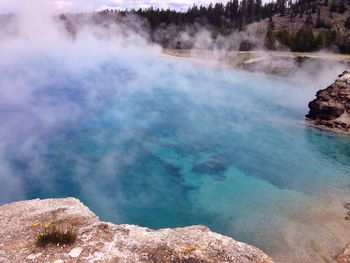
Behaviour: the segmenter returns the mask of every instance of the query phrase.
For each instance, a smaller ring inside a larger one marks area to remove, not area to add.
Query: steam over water
[[[137,53],[120,52],[100,59],[91,65],[66,63],[54,56],[26,56],[2,64],[0,74],[2,90],[0,101],[0,176],[2,184],[0,203],[22,199],[76,196],[103,219],[117,223],[136,224],[153,228],[174,227],[198,224],[208,225],[211,229],[261,248],[278,262],[316,262],[337,252],[348,241],[349,229],[344,220],[345,212],[341,203],[349,200],[350,158],[350,139],[344,136],[326,133],[306,126],[303,121],[308,102],[319,87],[298,78],[284,78],[190,65],[156,56],[141,56]]]

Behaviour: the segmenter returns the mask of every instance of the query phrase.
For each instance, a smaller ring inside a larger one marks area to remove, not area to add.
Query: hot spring
[[[212,230],[261,248],[277,262],[319,262],[334,255],[346,244],[350,230],[344,218],[346,211],[341,204],[350,200],[350,137],[325,132],[306,126],[304,122],[308,101],[313,98],[316,90],[325,87],[304,78],[286,78],[191,64],[158,56],[140,56],[126,52],[103,57],[87,65],[72,56],[69,64],[58,56],[39,55],[24,56],[1,63],[0,130],[0,176],[2,183],[0,203],[24,199],[75,196],[104,220],[119,223],[135,224],[152,228],[177,227],[198,224],[208,225]],[[324,84],[330,84],[337,75],[331,75]]]

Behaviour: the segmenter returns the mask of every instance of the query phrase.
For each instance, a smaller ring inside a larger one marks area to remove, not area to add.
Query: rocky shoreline
[[[213,232],[204,226],[193,226],[182,228],[153,230],[133,225],[119,225],[103,222],[76,198],[66,198],[64,199],[51,199],[22,201],[0,206],[0,263],[16,262],[51,262],[55,263],[74,262],[152,262],[156,263],[173,262],[187,263],[226,262],[253,263],[273,263],[272,259],[257,248],[234,240],[228,237]],[[57,229],[68,229],[75,232],[76,238],[75,242],[69,245],[61,244],[49,244],[45,247],[38,247],[35,241],[39,236],[44,238],[47,229],[53,226]]]
[[[350,71],[345,71],[341,74],[340,74],[333,84],[329,86],[325,89],[319,90],[316,94],[316,98],[308,104],[310,110],[306,117],[308,123],[314,126],[331,131],[348,134],[350,134]]]
[[[164,49],[163,54],[176,58],[183,58],[195,64],[212,65],[216,67],[225,67],[252,72],[268,74],[280,76],[291,76],[302,68],[305,63],[314,63],[314,67],[308,67],[308,70],[314,70],[309,74],[316,74],[320,65],[337,63],[338,64],[343,64],[345,69],[350,66],[350,55],[338,54],[307,53],[283,51],[232,51],[218,50],[180,49]]]

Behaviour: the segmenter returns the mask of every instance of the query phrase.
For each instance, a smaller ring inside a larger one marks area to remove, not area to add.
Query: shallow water
[[[0,73],[1,83],[12,83],[13,79],[21,80],[17,94],[24,94],[22,98],[4,100],[0,106],[1,129],[0,168],[3,185],[8,185],[0,196],[1,203],[26,198],[39,198],[74,196],[80,199],[104,220],[120,223],[136,224],[153,228],[173,227],[200,224],[208,225],[211,229],[257,246],[273,257],[278,262],[320,262],[331,257],[345,244],[350,233],[342,203],[348,200],[350,187],[350,141],[348,137],[324,132],[304,125],[303,117],[307,111],[307,101],[313,98],[316,88],[305,85],[305,80],[284,78],[176,63],[165,59],[143,59],[137,66],[118,59],[102,62],[95,68],[79,68],[76,72],[49,58],[25,60],[21,65],[15,64]],[[28,68],[34,69],[41,74],[28,73]]]

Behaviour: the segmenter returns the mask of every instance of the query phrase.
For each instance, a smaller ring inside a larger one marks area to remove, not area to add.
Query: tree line
[[[294,51],[313,51],[322,48],[328,48],[337,46],[341,52],[350,52],[350,37],[348,37],[347,32],[339,32],[326,23],[324,21],[320,11],[322,7],[328,7],[330,17],[334,13],[344,14],[347,10],[349,4],[348,0],[279,0],[262,4],[262,0],[230,0],[226,4],[220,3],[211,4],[207,6],[199,5],[201,6],[194,5],[185,12],[168,9],[150,8],[134,10],[105,10],[92,15],[95,24],[100,24],[117,22],[128,16],[136,16],[146,21],[149,26],[149,32],[151,36],[151,40],[165,47],[176,47],[181,48],[186,47],[190,48],[192,46],[178,43],[174,46],[174,40],[179,32],[192,28],[192,34],[195,34],[197,29],[204,27],[212,33],[213,40],[220,35],[226,36],[238,31],[244,31],[249,24],[265,19],[269,19],[265,41],[265,47],[269,49],[278,49],[280,45],[287,47]],[[296,18],[303,18],[305,22],[297,31],[291,31],[287,29],[274,29],[274,22],[275,17],[284,17],[292,24]],[[66,21],[67,26],[70,31],[75,31],[74,26],[64,14],[60,19]],[[350,17],[348,17],[343,26],[346,30],[350,28]],[[254,45],[241,45],[244,49],[254,47]],[[168,34],[158,34],[160,29],[164,29]],[[172,27],[172,32],[168,29]]]
[[[263,4],[261,0],[229,0],[226,4],[220,3],[212,3],[207,6],[199,5],[194,5],[185,12],[178,11],[170,9],[161,9],[152,7],[144,9],[120,10],[104,10],[96,14],[97,17],[113,17],[116,19],[130,15],[136,15],[147,20],[152,31],[164,26],[175,25],[178,30],[180,31],[187,27],[195,24],[199,26],[204,26],[225,35],[229,34],[233,31],[238,30],[244,30],[248,24],[259,21],[263,19],[271,17],[275,14],[283,11],[286,5],[286,0],[277,0],[277,2],[271,2]]]

